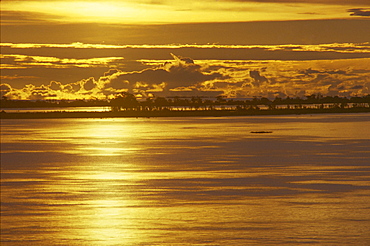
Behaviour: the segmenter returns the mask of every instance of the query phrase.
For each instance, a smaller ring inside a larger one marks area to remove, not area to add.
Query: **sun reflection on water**
[[[368,167],[369,145],[366,134],[354,129],[349,135],[336,135],[343,130],[334,127],[335,121],[324,124],[305,118],[298,124],[293,118],[282,124],[278,118],[246,118],[219,119],[93,119],[43,120],[47,125],[40,125],[40,121],[12,121],[6,124],[8,135],[2,133],[2,196],[2,240],[10,245],[207,245],[260,245],[273,244],[280,245],[304,243],[322,245],[335,245],[342,242],[347,245],[356,245],[356,240],[369,240],[366,226],[369,222],[369,171]],[[257,127],[261,129],[273,129],[273,135],[259,136],[249,133]],[[365,122],[356,124],[356,128],[362,128]],[[326,134],[328,128],[337,129]],[[27,127],[18,126],[27,122]]]
[[[114,243],[124,244],[127,239],[133,237],[133,223],[129,217],[134,216],[130,213],[135,212],[131,209],[126,209],[124,200],[107,199],[103,200],[103,196],[100,200],[96,200],[91,202],[89,206],[91,210],[91,212],[88,217],[86,217],[84,221],[85,225],[84,227],[85,233],[88,239],[97,242],[101,242],[105,245],[111,245]]]
[[[79,219],[75,222],[80,229],[78,235],[74,235],[75,238],[83,238],[87,241],[95,242],[101,245],[124,245],[127,241],[135,237],[134,219],[136,211],[132,206],[137,206],[139,202],[133,198],[129,187],[135,185],[136,176],[134,164],[122,160],[122,158],[129,159],[141,148],[135,147],[136,136],[134,135],[138,130],[134,124],[125,124],[125,119],[116,120],[108,119],[98,119],[94,121],[83,121],[83,126],[77,131],[73,131],[68,134],[69,140],[75,147],[64,151],[66,153],[85,157],[86,164],[80,165],[73,165],[65,172],[64,179],[71,180],[71,184],[75,183],[74,192],[81,195],[82,205],[71,211],[74,217]],[[119,158],[119,160],[109,158]]]
[[[70,173],[68,179],[73,180],[78,184],[75,188],[74,192],[83,196],[83,204],[76,209],[72,211],[74,218],[79,218],[77,223],[80,228],[80,232],[75,237],[83,238],[87,241],[96,242],[100,245],[124,245],[126,241],[133,237],[135,232],[134,223],[132,219],[135,215],[136,210],[131,206],[137,206],[138,201],[135,201],[130,194],[129,186],[133,184],[135,177],[134,173],[125,171],[124,167],[118,165],[106,163],[93,162],[89,165],[81,166],[76,170]]]
[[[73,151],[72,153],[84,153],[85,155],[96,156],[118,156],[123,154],[126,152],[132,151],[139,150],[138,148],[129,148],[113,147],[97,146],[95,147],[83,147]]]

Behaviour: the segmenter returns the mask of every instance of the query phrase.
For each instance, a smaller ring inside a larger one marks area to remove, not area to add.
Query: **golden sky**
[[[272,1],[266,0],[184,0],[179,1],[167,0],[138,0],[124,1],[126,0],[90,1],[55,0],[47,1],[15,1],[3,0],[1,3],[3,11],[7,11],[22,12],[24,17],[28,17],[29,19],[70,23],[90,23],[92,22],[118,24],[157,24],[180,23],[217,22],[245,21],[288,20],[321,19],[348,18],[348,12],[354,13],[359,16],[368,14],[369,1],[365,0],[355,0],[351,1],[337,0],[295,0],[297,1],[283,0]],[[355,8],[360,10],[351,12],[350,10]],[[15,20],[20,22],[28,20],[25,19],[21,20]]]
[[[120,92],[127,91],[143,97],[153,94],[158,96],[193,95],[215,96],[222,94],[230,97],[277,96],[301,96],[314,93],[345,96],[369,94],[370,86],[370,2],[366,0],[274,0],[188,0],[184,1],[150,0],[110,1],[45,1],[19,1],[1,0],[1,95],[16,99],[75,98],[109,98]]]

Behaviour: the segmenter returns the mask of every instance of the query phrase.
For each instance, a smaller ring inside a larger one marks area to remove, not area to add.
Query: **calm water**
[[[2,245],[228,245],[296,245],[302,243],[313,245],[370,245],[370,114],[333,114],[327,115],[242,117],[196,118],[166,118],[1,120],[1,127],[1,234]],[[272,133],[255,134],[250,131],[272,131]]]

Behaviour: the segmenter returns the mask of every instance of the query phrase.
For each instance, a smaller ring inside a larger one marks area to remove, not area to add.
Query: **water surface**
[[[326,115],[193,118],[145,118],[1,120],[1,234],[2,245],[290,245],[304,243],[312,245],[369,245],[370,203],[370,114],[330,114]],[[273,133],[255,134],[251,131],[270,131]]]

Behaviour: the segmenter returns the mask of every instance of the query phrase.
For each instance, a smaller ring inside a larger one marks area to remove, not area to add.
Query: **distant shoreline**
[[[341,113],[370,113],[370,107],[360,107],[358,108],[338,108],[316,109],[309,108],[307,109],[285,109],[263,110],[187,110],[183,111],[175,110],[143,111],[139,111],[131,110],[115,112],[110,111],[108,112],[62,112],[58,111],[46,112],[13,112],[9,113],[1,110],[0,117],[2,119],[43,119],[66,118],[121,118],[138,117],[142,118],[155,117],[211,117],[234,116],[247,116],[270,115],[288,115],[311,114]]]

